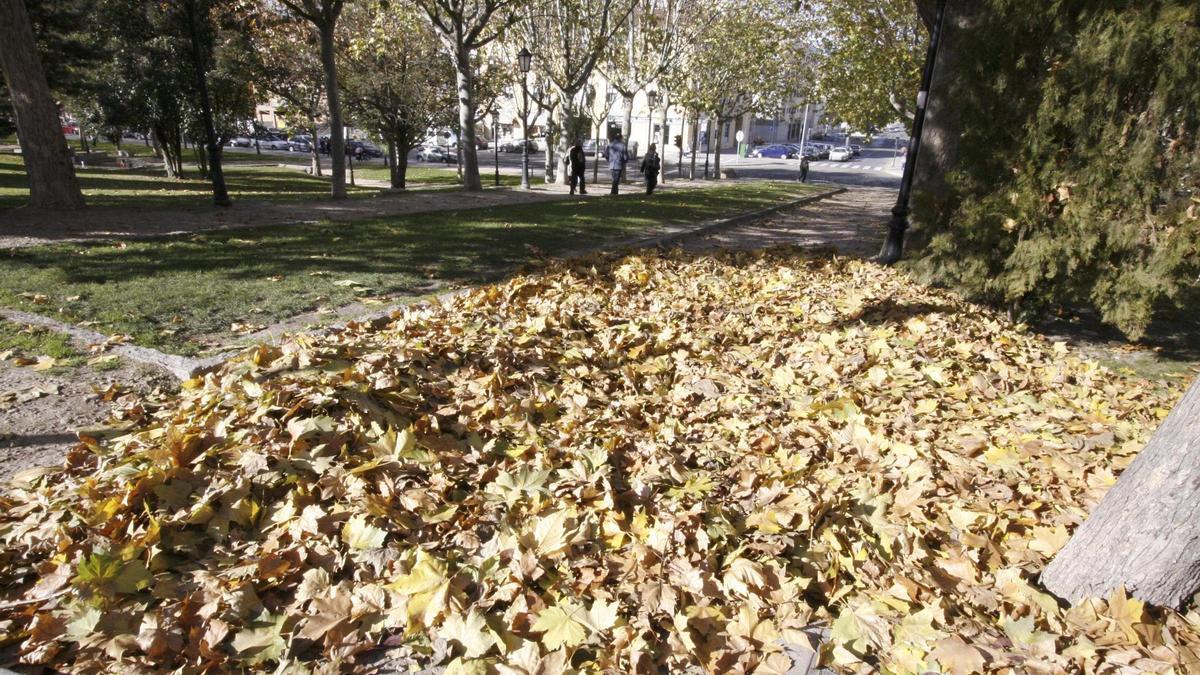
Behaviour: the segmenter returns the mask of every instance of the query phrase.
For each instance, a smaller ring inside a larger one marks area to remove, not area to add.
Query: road
[[[871,147],[864,147],[861,156],[845,162],[822,160],[810,162],[809,182],[898,189],[905,158],[896,152],[894,144],[903,147],[903,139],[898,140],[891,135],[885,135],[875,139]],[[777,180],[794,180],[798,178],[798,160],[739,158],[733,153],[727,152],[721,155],[721,169],[732,169],[738,177]],[[499,153],[499,167],[501,174],[516,174],[520,172],[521,158],[520,153]],[[664,163],[666,181],[678,180],[680,155],[674,147],[668,148]],[[496,156],[492,150],[481,150],[479,154],[480,170],[485,182],[495,170]],[[544,173],[544,151],[529,155],[531,179],[536,182]],[[289,159],[296,163],[304,162],[307,154],[264,150],[261,155],[266,159]],[[444,164],[417,162],[415,150],[409,157],[409,166],[445,166]],[[226,148],[225,152],[241,154],[255,152],[253,148]],[[697,175],[703,175],[705,158],[702,153],[697,159]],[[715,156],[708,157],[710,174],[715,170]],[[377,159],[356,164],[381,165],[382,161]],[[690,155],[683,158],[685,175],[690,162]],[[606,164],[602,159],[600,169],[601,174],[608,173]],[[592,173],[593,158],[589,158],[588,178]]]

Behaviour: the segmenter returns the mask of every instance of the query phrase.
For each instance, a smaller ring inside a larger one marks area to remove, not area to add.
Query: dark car
[[[366,141],[354,140],[348,140],[345,145],[347,155],[352,155],[356,158],[378,158],[383,157],[383,152],[371,143]]]
[[[848,147],[850,147],[854,156],[861,156],[862,146],[857,144],[852,144]]]
[[[750,153],[750,157],[785,159],[798,157],[796,151],[787,145],[781,144],[772,144],[756,149]]]
[[[513,153],[521,153],[523,141],[518,139],[504,143],[499,146],[501,151]],[[531,154],[538,152],[538,147],[535,141],[531,140],[527,141],[528,152]]]

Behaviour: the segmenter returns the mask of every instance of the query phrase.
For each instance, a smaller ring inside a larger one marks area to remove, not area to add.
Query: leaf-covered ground
[[[383,328],[356,326],[330,337],[299,337],[276,348],[262,346],[201,381],[188,382],[178,402],[126,406],[127,436],[77,447],[64,470],[32,475],[0,497],[1,636],[24,661],[75,671],[264,668],[336,672],[385,653],[395,668],[450,665],[448,672],[784,672],[826,632],[821,659],[843,672],[1187,672],[1200,654],[1200,616],[1152,609],[1119,594],[1067,610],[1037,588],[1036,575],[1141,446],[1179,393],[1106,371],[983,310],[872,264],[785,249],[765,253],[659,253],[589,259],[408,311]]]

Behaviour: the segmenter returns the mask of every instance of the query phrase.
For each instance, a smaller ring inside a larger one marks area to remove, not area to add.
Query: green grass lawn
[[[625,238],[669,222],[694,222],[753,210],[819,190],[794,183],[757,182],[647,196],[632,195],[615,199],[556,202],[420,214],[348,223],[297,224],[216,232],[171,238],[101,243],[68,243],[5,251],[0,266],[0,304],[78,322],[93,321],[99,330],[132,335],[136,343],[188,354],[204,348],[199,336],[223,333],[226,338],[233,323],[264,325],[320,307],[339,307],[365,295],[420,295],[434,282],[442,285],[477,282],[488,274],[510,270],[531,259],[530,245],[554,255]]]
[[[133,208],[146,208],[202,206],[211,203],[211,183],[198,178],[194,168],[185,171],[185,179],[166,179],[160,170],[132,169],[75,168],[89,206],[121,206]],[[224,169],[227,186],[233,199],[295,200],[316,199],[329,195],[328,179],[312,177],[298,170],[257,166],[241,166],[236,161]],[[22,158],[18,155],[0,154],[0,208],[18,207],[27,203],[28,190]],[[373,196],[385,192],[378,188],[360,186],[348,189],[352,196]]]

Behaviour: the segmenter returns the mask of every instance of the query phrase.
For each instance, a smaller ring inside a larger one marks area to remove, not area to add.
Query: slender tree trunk
[[[1179,607],[1200,589],[1200,490],[1200,382],[1198,378],[1151,438],[1146,446],[1041,575],[1041,582],[1053,593],[1074,603],[1086,597],[1106,597],[1121,584],[1132,596],[1159,606]]]
[[[691,148],[692,152],[690,164],[689,180],[695,180],[697,157],[699,151],[698,140],[699,112],[693,114],[693,121],[691,131]]]
[[[319,149],[319,144],[317,136],[318,132],[318,127],[315,118],[310,118],[310,133],[311,137],[310,150],[310,155],[311,175],[318,177],[323,175]]]
[[[330,124],[331,188],[331,196],[335,199],[346,199],[346,170],[345,141],[336,65],[334,38],[334,33],[336,17],[319,25],[321,57],[322,64],[325,75],[325,88]]]
[[[479,173],[478,156],[476,145],[474,79],[469,51],[460,47],[456,57],[456,79],[458,91],[459,113],[459,145],[462,153],[463,167],[463,188],[468,191],[482,191],[482,185]]]
[[[90,154],[90,148],[87,139],[86,130],[83,124],[81,122],[78,127],[80,138],[81,149],[84,154]]]
[[[723,122],[722,118],[718,116],[715,120],[716,124],[716,129],[717,139],[714,162],[714,178],[718,180],[722,180],[721,169],[721,136],[723,128]],[[709,136],[710,140],[708,144],[712,145],[712,138],[713,134],[710,132]]]
[[[552,108],[548,113],[546,128],[546,132],[544,136],[545,147],[544,156],[544,184],[551,184],[555,183],[556,168],[554,161],[555,152],[554,152],[557,135],[558,124],[554,116],[555,112]]]
[[[228,194],[222,169],[221,156],[222,149],[218,140],[214,125],[212,105],[207,81],[208,57],[202,43],[199,21],[204,21],[207,27],[209,20],[208,16],[199,16],[196,0],[186,0],[185,8],[189,21],[189,34],[196,88],[200,96],[201,114],[206,139],[207,165],[204,170],[212,184],[214,206],[228,206],[232,204]]]
[[[660,117],[660,140],[659,155],[661,159],[660,183],[664,184],[667,182],[668,164],[669,130],[667,125],[668,115],[668,110],[670,102],[669,95],[667,91],[660,89],[660,96],[662,100],[662,107]]]
[[[593,173],[592,182],[593,186],[597,182],[598,176],[599,159],[601,154],[600,146],[602,130],[600,122],[597,122],[595,126],[596,131],[594,147],[593,164]]]
[[[622,133],[624,142],[629,143],[631,139],[632,131],[633,105],[634,95],[623,97],[625,107],[622,125]]]
[[[38,208],[67,209],[84,207],[84,201],[73,167],[56,106],[47,83],[24,0],[0,0],[0,65],[7,83],[16,122],[30,193],[29,204]]]

